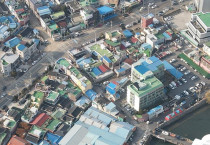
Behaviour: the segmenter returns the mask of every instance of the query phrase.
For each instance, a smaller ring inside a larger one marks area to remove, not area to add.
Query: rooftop
[[[207,27],[210,27],[210,13],[197,13],[197,15],[203,22]]]
[[[60,11],[60,12],[55,13],[51,15],[52,19],[56,19],[60,17],[65,15],[64,11]]]
[[[53,102],[58,98],[59,94],[59,93],[52,91],[48,94],[48,95],[46,99],[48,99],[48,100]]]
[[[35,91],[33,95],[35,98],[43,98],[44,97],[44,93],[39,91]]]
[[[46,128],[51,131],[54,131],[56,128],[61,122],[57,119],[53,119]]]
[[[110,51],[105,48],[103,48],[98,44],[96,44],[90,47],[91,52],[92,51],[94,51],[100,55],[101,57],[105,55],[108,57],[111,57],[113,55]]]
[[[107,6],[103,6],[98,8],[97,8],[99,12],[100,15],[104,15],[110,13],[114,11],[113,9]]]
[[[29,132],[29,134],[30,134],[39,138],[47,132],[41,129],[41,128],[34,125]]]
[[[144,80],[140,82],[144,84],[139,84],[138,82],[139,88],[138,90],[137,88],[134,84],[134,83],[128,86],[128,89],[133,90],[131,91],[137,95],[137,96],[141,97],[158,88],[163,87],[163,86],[162,82],[157,79],[157,78],[153,76],[154,77],[148,78],[145,80]]]
[[[210,41],[208,42],[207,42],[204,44],[208,47],[210,47]]]
[[[105,40],[105,42],[109,45],[113,47],[115,47],[121,44],[119,43],[121,42],[114,42],[110,40]]]
[[[68,62],[65,58],[61,58],[56,62],[59,64],[64,66],[68,68],[70,65],[69,60]]]

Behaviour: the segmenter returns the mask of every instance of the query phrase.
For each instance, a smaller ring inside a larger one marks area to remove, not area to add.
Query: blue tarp
[[[170,39],[172,37],[170,35],[165,32],[164,31],[163,35],[166,39]]]
[[[107,6],[103,6],[96,9],[98,10],[100,15],[104,15],[110,13],[114,11],[113,8],[111,8]]]
[[[52,145],[57,145],[62,138],[62,137],[51,133],[47,133],[46,138],[47,136],[47,140],[49,140],[51,144]]]
[[[88,98],[92,101],[97,97],[97,93],[91,89],[90,89],[85,92],[85,93]]]
[[[103,60],[104,59],[109,63],[113,62],[106,56],[103,56]]]
[[[97,76],[101,75],[102,73],[98,68],[94,67],[92,70],[93,73]]]
[[[184,75],[182,73],[175,68],[169,63],[167,61],[163,61],[163,62],[165,69],[177,79],[179,79]]]
[[[126,29],[126,30],[123,31],[123,35],[124,34],[126,38],[129,38],[133,36],[133,35],[130,31]]]
[[[116,71],[120,72],[118,73],[120,73],[126,70],[126,69],[122,67]]]
[[[107,86],[106,89],[111,95],[113,95],[117,92],[115,90]]]

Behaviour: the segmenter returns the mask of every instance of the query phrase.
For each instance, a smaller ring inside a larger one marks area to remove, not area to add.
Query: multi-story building
[[[199,43],[203,43],[209,41],[210,39],[210,13],[203,13],[202,12],[193,14],[192,15],[190,22],[188,24],[188,29],[187,34],[199,44]]]
[[[16,47],[16,52],[20,57],[22,60],[22,61],[26,61],[26,60],[30,59],[31,55],[33,54],[38,50],[37,47],[39,43],[39,40],[37,39],[32,40],[30,43],[28,43],[24,44],[26,45],[20,44],[19,43]]]
[[[200,12],[210,12],[210,6],[209,8],[210,2],[209,0],[195,0],[195,6],[197,7],[197,11]]]
[[[151,57],[146,59],[141,59],[132,65],[131,74],[131,81],[134,82],[139,79],[145,78],[145,76],[151,75],[155,74],[153,75],[159,79],[163,79],[164,78],[164,74],[165,68],[163,62],[156,57],[154,56]]]
[[[46,98],[45,102],[46,100],[46,102],[54,105],[58,102],[60,97],[58,92],[52,91],[51,91]]]
[[[24,3],[18,2],[15,0],[5,0],[5,3],[6,5],[9,9],[12,14],[16,17],[18,21],[21,25],[25,25],[29,20],[29,14],[31,14],[27,11],[26,6]]]
[[[16,54],[10,53],[6,53],[1,59],[1,69],[2,73],[6,76],[9,76],[12,71],[16,71],[15,70],[19,64],[20,62],[19,56]]]
[[[99,21],[99,11],[95,8],[92,6],[88,6],[84,7],[81,11],[80,9],[80,16],[81,14],[83,21],[84,19],[84,23],[88,26],[93,25],[97,25]]]
[[[161,99],[164,95],[164,87],[162,83],[154,76],[149,74],[150,75],[145,76],[145,78],[138,81],[138,80],[127,87],[127,101],[134,109],[138,111],[141,109],[147,108],[148,107],[152,105]]]
[[[150,14],[143,15],[141,18],[141,27],[144,28],[149,27],[147,26],[153,23],[153,21],[154,15],[150,13]]]

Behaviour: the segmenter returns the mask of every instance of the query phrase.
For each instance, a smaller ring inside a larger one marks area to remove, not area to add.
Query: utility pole
[[[96,39],[96,31],[94,31],[95,37],[95,44],[97,40]]]

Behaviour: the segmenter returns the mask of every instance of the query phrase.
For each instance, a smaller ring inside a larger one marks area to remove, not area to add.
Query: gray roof
[[[6,53],[2,58],[3,61],[4,59],[7,63],[11,64],[15,62],[19,57],[19,55],[10,53]]]

